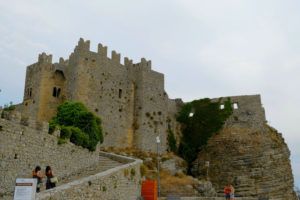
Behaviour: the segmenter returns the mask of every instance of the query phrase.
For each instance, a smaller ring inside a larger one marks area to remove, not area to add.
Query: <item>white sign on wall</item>
[[[16,181],[15,189],[14,194],[14,200],[35,200],[36,187],[37,183],[37,179],[25,178],[17,178]]]

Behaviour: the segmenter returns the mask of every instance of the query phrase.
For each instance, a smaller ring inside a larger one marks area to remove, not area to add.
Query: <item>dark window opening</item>
[[[88,58],[85,58],[86,61],[88,61]]]
[[[96,107],[95,112],[98,112],[98,109]]]
[[[56,87],[53,88],[53,92],[52,96],[55,97],[56,97],[57,93],[57,91]]]
[[[58,88],[56,97],[59,97],[60,95],[61,90],[62,89]]]
[[[122,98],[122,89],[119,89],[119,98]]]
[[[29,91],[29,97],[33,96],[32,95],[32,88],[30,88]]]

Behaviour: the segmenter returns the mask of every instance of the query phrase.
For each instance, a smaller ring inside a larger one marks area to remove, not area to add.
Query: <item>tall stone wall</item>
[[[31,173],[35,166],[39,165],[45,170],[45,166],[49,165],[54,169],[55,173],[58,177],[63,177],[68,176],[73,173],[84,169],[89,166],[93,165],[98,162],[99,158],[98,153],[92,153],[87,150],[69,143],[61,145],[57,145],[57,137],[47,133],[47,124],[42,125],[39,123],[30,122],[29,126],[25,126],[18,123],[16,120],[10,121],[4,119],[0,119],[0,156],[1,160],[0,165],[0,175],[1,179],[0,184],[0,198],[4,196],[11,196],[14,189],[14,185],[16,177],[31,177]]]

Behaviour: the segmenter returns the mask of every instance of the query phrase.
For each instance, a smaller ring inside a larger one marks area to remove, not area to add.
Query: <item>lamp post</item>
[[[209,161],[205,161],[205,166],[207,171],[206,172],[207,180],[209,180],[209,168],[210,162]]]
[[[156,137],[157,151],[157,174],[158,188],[158,197],[160,197],[160,173],[159,168],[160,168],[159,164],[160,166],[159,161],[160,163],[159,155],[159,151],[160,137],[158,136]]]

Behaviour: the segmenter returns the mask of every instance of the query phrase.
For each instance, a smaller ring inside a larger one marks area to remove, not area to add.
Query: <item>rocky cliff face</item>
[[[297,200],[293,188],[293,177],[289,158],[290,154],[289,150],[281,134],[271,127],[265,125],[260,130],[247,127],[228,126],[224,128],[210,139],[206,148],[200,151],[197,159],[193,165],[193,172],[195,176],[202,178],[209,178],[218,193],[221,195],[224,187],[227,182],[231,182],[234,186],[236,190],[236,194],[241,196],[256,197],[270,199],[287,200]],[[209,161],[209,166],[207,169],[207,162],[204,161]]]

